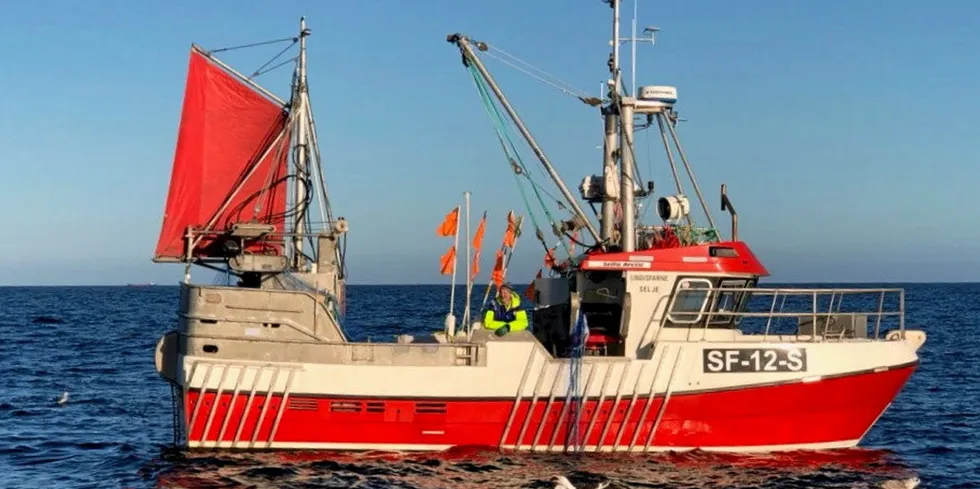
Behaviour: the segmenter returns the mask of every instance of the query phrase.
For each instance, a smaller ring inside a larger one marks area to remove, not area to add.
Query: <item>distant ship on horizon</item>
[[[153,282],[150,282],[146,283],[127,283],[126,286],[129,287],[146,287],[153,286],[157,285]]]

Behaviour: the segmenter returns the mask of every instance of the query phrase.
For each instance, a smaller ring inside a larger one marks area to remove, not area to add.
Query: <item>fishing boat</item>
[[[174,444],[193,449],[444,450],[460,446],[485,446],[503,450],[562,452],[648,452],[698,449],[737,452],[847,448],[857,446],[916,370],[925,332],[905,328],[903,289],[767,288],[758,283],[770,273],[737,234],[737,215],[723,185],[720,205],[731,217],[730,237],[721,237],[677,137],[676,88],[649,85],[627,94],[619,65],[620,0],[607,0],[613,13],[613,38],[606,96],[579,98],[600,110],[604,121],[603,174],[583,179],[580,198],[594,207],[598,226],[594,225],[481,60],[493,47],[458,33],[446,39],[459,50],[503,142],[516,129],[557,189],[568,219],[549,219],[552,234],[564,250],[572,242],[584,251],[560,260],[536,223],[535,235],[547,251],[548,276],[539,273],[529,290],[532,328],[498,336],[466,313],[460,326],[450,312],[444,325],[425,335],[401,335],[386,342],[352,342],[342,328],[346,221],[334,219],[326,198],[306,80],[306,27],[301,21],[297,62],[289,101],[283,101],[201,48],[192,46],[184,105],[166,209],[155,260],[185,263],[176,328],[161,338],[155,351],[156,369],[173,386]],[[657,198],[658,223],[645,225],[637,218],[639,203],[656,195],[653,183],[640,185],[632,146],[635,133],[659,129],[677,192]],[[231,277],[226,284],[193,284],[190,279],[191,264],[211,267]],[[678,159],[705,214],[705,225],[697,226],[677,168]],[[437,235],[459,237],[459,207],[437,229]],[[314,190],[321,209],[323,228],[313,230],[307,217]],[[507,165],[522,177],[532,172],[517,155],[507,153]]]

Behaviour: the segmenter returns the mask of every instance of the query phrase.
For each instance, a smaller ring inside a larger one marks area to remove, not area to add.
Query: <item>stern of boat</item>
[[[176,330],[172,330],[160,338],[156,344],[155,353],[155,366],[156,370],[164,379],[173,384],[178,384],[178,374],[179,347],[178,342],[179,338],[179,334]]]

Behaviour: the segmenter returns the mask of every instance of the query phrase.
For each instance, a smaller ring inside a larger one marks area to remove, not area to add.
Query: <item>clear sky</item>
[[[526,212],[474,86],[446,35],[457,30],[505,50],[590,93],[597,93],[606,71],[611,10],[598,0],[397,1],[323,2],[269,1],[38,1],[0,4],[0,43],[6,47],[0,72],[0,223],[0,284],[110,284],[128,282],[177,283],[182,267],[150,263],[167,192],[190,42],[217,48],[295,35],[299,15],[306,15],[313,34],[309,42],[310,85],[334,211],[350,222],[349,259],[352,283],[439,283],[438,260],[450,241],[433,233],[443,216],[471,190],[474,219],[486,208],[491,214],[486,247],[498,245],[508,208]],[[968,1],[733,2],[725,1],[659,2],[640,1],[640,24],[662,28],[656,47],[640,46],[638,83],[678,85],[681,139],[718,222],[728,223],[718,207],[718,185],[725,181],[740,215],[740,232],[779,281],[976,280],[978,275],[977,156],[980,3]],[[601,123],[595,110],[490,58],[486,62],[569,185],[576,188],[584,175],[601,172]],[[522,240],[509,278],[522,283],[536,273],[543,251],[531,238]],[[637,139],[644,177],[656,179],[660,190],[671,187],[661,149],[651,140],[652,160],[646,160],[646,135]],[[279,50],[279,46],[228,53],[223,59],[244,71],[254,70]],[[289,91],[282,72],[258,78],[279,94]],[[483,280],[492,264],[486,250]],[[631,3],[625,4],[627,30]]]

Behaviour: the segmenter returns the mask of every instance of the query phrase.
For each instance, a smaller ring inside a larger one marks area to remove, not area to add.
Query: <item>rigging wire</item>
[[[281,56],[293,46],[297,44],[299,38],[293,38],[292,42],[260,67],[253,72],[252,77],[258,76],[263,69]],[[286,62],[277,65],[269,70],[270,71],[288,62],[287,60]],[[298,55],[297,57],[293,59],[298,59]]]
[[[255,71],[248,79],[253,79],[257,77],[273,71],[287,64],[296,62],[299,58],[299,56],[294,56],[294,57],[275,65],[270,68],[263,71],[260,69]],[[269,60],[263,67],[267,65],[273,60]]]
[[[530,176],[530,172],[526,167],[518,166],[519,170],[515,170],[515,174],[521,173],[528,182],[531,185],[555,202],[559,209],[568,210],[568,206],[563,201],[563,200],[557,197],[539,184]]]
[[[253,200],[261,197],[264,193],[273,189],[283,183],[287,182],[288,180],[298,178],[294,175],[285,175],[274,180],[267,186],[254,192],[250,195],[243,199],[243,203],[229,210],[227,214],[234,214],[240,211],[242,206]],[[298,213],[299,205],[294,205],[293,207],[282,212],[269,214],[260,218],[258,222],[264,222],[270,224],[293,217]],[[300,179],[304,186],[308,188],[309,184],[305,179]]]
[[[307,104],[311,108],[307,110],[308,120],[310,127],[310,134],[317,162],[316,167],[318,175],[318,184],[323,200],[321,207],[321,212],[328,223],[332,224],[334,220],[324,175],[323,170],[319,143],[316,128],[315,118],[313,114],[311,96],[307,88]]]
[[[648,170],[649,174],[652,178],[653,172],[653,167],[651,143],[651,137],[649,131],[644,131],[645,140],[646,142],[646,147]],[[645,218],[651,206],[647,205],[644,208],[640,216],[640,221]]]
[[[500,143],[512,167],[516,181],[527,211],[535,228],[536,236],[548,253],[550,250],[544,240],[543,233],[518,177],[522,173],[526,179],[533,182],[528,170],[507,131],[507,124],[497,108],[496,104],[491,97],[488,89],[476,69],[471,64],[467,65],[473,79],[496,132]],[[541,196],[537,185],[532,185],[532,189],[554,232],[559,238],[559,243],[568,255],[571,256],[569,248],[564,242],[561,234],[557,232],[557,222],[552,215]],[[563,204],[559,201],[561,207],[568,208]]]
[[[299,37],[289,37],[274,40],[235,46],[216,49],[207,51],[208,56],[217,53],[266,45],[290,41],[290,44],[283,49],[257,69],[249,76],[244,78],[248,80],[252,80],[257,77],[275,70],[283,66],[298,60],[298,55],[275,65],[267,69],[264,69],[284,54],[291,48],[299,42]]]
[[[280,213],[273,213],[265,217],[270,223],[274,223],[280,220],[284,221],[294,216],[301,211],[301,206],[304,211],[313,195],[309,191],[310,184],[307,180],[299,179],[307,190],[306,194],[306,198],[304,202],[296,202],[293,207],[286,210]],[[252,194],[255,197],[261,197],[267,192],[291,178],[300,178],[296,175],[288,175],[278,178],[273,181],[275,165],[271,165],[266,179],[267,185]],[[283,156],[283,152],[288,151],[284,146],[289,146],[288,141],[286,145],[280,144],[276,154],[276,160]],[[290,112],[288,117],[283,126],[287,127],[295,122],[295,114]],[[257,206],[261,206],[261,200],[258,201]],[[261,164],[260,160],[254,164]],[[249,202],[247,198],[244,202]],[[287,160],[290,156],[286,155]]]
[[[570,233],[564,233],[565,237],[572,243],[579,246],[583,247],[585,249],[591,249],[597,245],[590,245],[573,237]]]
[[[208,51],[211,54],[221,52],[253,47],[278,43],[288,41],[298,42],[299,38],[294,36],[284,38],[242,45],[228,47],[216,49]]]
[[[306,112],[308,119],[309,129],[313,151],[316,161],[315,167],[317,175],[318,200],[320,205],[321,217],[326,220],[326,224],[332,227],[334,222],[334,218],[324,175],[318,138],[316,128],[315,117],[312,110],[312,102],[308,87],[307,88],[306,97],[308,108]],[[340,242],[337,248],[337,256],[340,272],[340,277],[344,279],[348,279],[348,272],[346,260],[347,233],[343,233],[340,238]]]
[[[569,92],[579,92],[575,95],[585,95],[584,91],[577,88],[553,75],[552,75],[528,62],[527,62],[512,54],[507,52],[496,46],[483,43],[490,50],[496,51],[501,55],[511,59],[516,63],[519,63],[525,66],[529,69],[538,71],[543,76],[551,77],[556,85],[564,85]]]
[[[590,106],[599,106],[605,101],[601,98],[589,96],[586,92],[509,53],[495,46],[491,46],[484,42],[470,40],[471,44],[475,45],[479,51],[521,72],[576,98]],[[570,210],[569,206],[549,192],[534,180],[527,168],[519,158],[511,157],[501,135],[501,130],[498,129],[498,136],[516,174],[522,174],[531,186],[551,224],[552,231],[559,239],[558,243],[566,252],[570,259],[574,259],[571,253],[571,246],[565,243],[564,238],[587,249],[595,248],[572,238],[562,221],[556,221],[551,215],[539,193],[544,193],[558,205],[559,210]],[[513,126],[513,121],[504,122],[486,89],[481,87],[482,83],[464,54],[464,66],[470,69],[485,104],[493,108],[487,110],[497,126]],[[538,238],[546,248],[546,252],[550,253],[550,249],[543,240],[543,236],[523,192],[523,187],[517,182],[527,209],[535,226]],[[515,147],[513,153],[518,154]],[[508,141],[510,136],[504,136]],[[501,119],[500,123],[495,119]]]
[[[470,42],[487,55],[507,65],[562,92],[577,98],[588,105],[597,106],[608,101],[600,97],[593,97],[588,95],[583,91],[535,66],[495,46],[471,40]],[[636,164],[635,139],[635,133],[626,136],[626,143],[631,148],[634,162],[632,175],[628,176],[634,183],[643,182],[641,168]],[[653,171],[650,154],[649,135],[647,140],[648,152],[648,169],[651,175]],[[529,175],[525,175],[536,191],[540,190],[545,192]],[[558,203],[560,207],[565,207],[560,200],[556,199],[552,194],[547,195]],[[645,216],[650,206],[647,206],[641,213],[641,218]],[[649,124],[639,130],[649,129],[651,125]],[[628,95],[628,90],[624,87],[620,88]],[[672,170],[676,171],[671,160]],[[566,231],[565,236],[572,240]],[[560,234],[556,228],[555,233]],[[658,123],[662,122],[658,118]]]
[[[254,214],[259,214],[262,209],[263,198],[267,192],[274,188],[273,179],[279,176],[278,173],[280,166],[274,163],[269,165],[265,181],[265,186],[260,191],[262,192],[256,202],[254,210]],[[285,152],[288,151],[288,141],[285,145],[280,143],[276,151],[275,156],[272,160],[272,162],[278,162],[283,157]],[[284,125],[292,124],[293,117],[290,116],[287,120]],[[285,155],[286,159],[288,160],[288,155]]]
[[[589,96],[586,92],[571,85],[526,62],[495,47],[490,48],[514,60],[513,62],[503,58],[505,57],[489,51],[485,52],[487,56],[496,59],[501,62],[566,94],[576,98],[589,105],[596,106],[602,103],[602,100],[595,97]],[[527,66],[528,68],[520,67],[517,63]],[[540,74],[532,72],[531,69],[537,70]],[[553,80],[545,79],[550,76]]]
[[[211,222],[217,220],[223,212],[227,216],[239,214],[254,199],[260,198],[269,188],[265,187],[261,188],[244,199],[235,207],[226,209],[226,206],[230,205],[233,197],[262,163],[271,150],[271,144],[281,144],[279,140],[284,137],[284,133],[289,123],[293,120],[292,115],[288,115],[283,123],[283,127],[277,131],[267,134],[263,146],[264,155],[256,156],[239,175],[233,186],[233,190],[225,197],[224,202],[209,221],[207,229],[211,230],[217,222]],[[261,211],[261,201],[257,201],[255,205],[256,214]],[[197,237],[194,242],[193,248],[200,242],[201,237]],[[265,219],[274,222],[273,218],[265,215]]]

